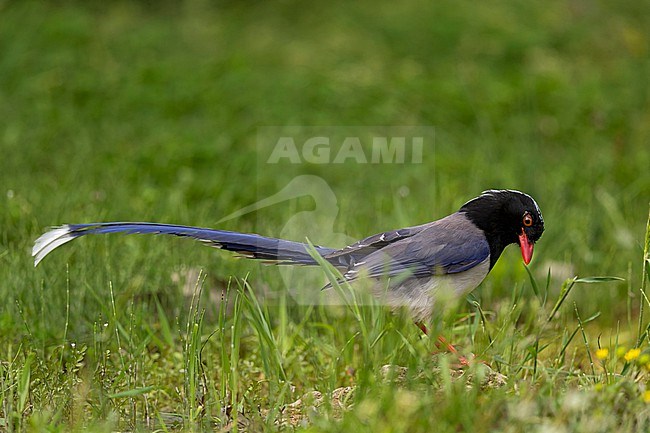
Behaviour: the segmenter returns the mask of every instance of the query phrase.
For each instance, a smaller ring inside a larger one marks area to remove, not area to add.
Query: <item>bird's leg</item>
[[[466,367],[470,365],[470,361],[464,356],[459,354],[457,349],[451,344],[440,334],[437,338],[438,342],[436,343],[436,347],[441,348],[441,346],[444,346],[448,352],[458,357],[459,364],[460,368]]]
[[[479,362],[489,367],[491,366],[487,361],[479,359],[472,353],[470,353],[470,359],[464,356],[459,354],[458,350],[451,344],[442,336],[438,336],[438,341],[435,345],[439,348],[443,346],[451,353],[458,356],[460,367],[465,367],[471,365],[472,362]]]
[[[438,343],[437,341],[436,346],[440,350],[442,345],[448,352],[457,356],[458,358],[460,367],[466,367],[470,365],[470,361],[464,356],[459,354],[457,349],[452,345],[441,335],[437,337]],[[415,322],[416,326],[426,335],[428,335],[428,330],[425,324],[421,322]]]

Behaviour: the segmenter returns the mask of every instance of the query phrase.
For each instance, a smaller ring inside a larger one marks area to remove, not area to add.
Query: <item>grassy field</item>
[[[214,2],[0,2],[0,431],[272,431],[276,430],[406,432],[601,432],[650,430],[650,342],[645,333],[650,307],[641,289],[648,286],[648,218],[650,195],[650,8],[643,2],[430,2]],[[50,226],[66,223],[125,220],[166,222],[247,231],[327,244],[330,239],[354,238],[438,219],[488,188],[515,188],[536,197],[547,225],[528,273],[515,246],[508,249],[482,285],[467,298],[441,308],[430,327],[482,361],[458,372],[455,357],[443,353],[402,314],[394,314],[343,286],[348,305],[301,304],[287,286],[319,299],[326,269],[280,269],[241,259],[188,240],[148,236],[92,236],[62,247],[35,269],[30,253],[34,240]],[[420,126],[436,135],[423,149],[421,161],[400,164],[324,163],[270,163],[267,137],[284,130],[301,137],[322,129],[339,139],[349,133],[368,136],[377,129],[393,135],[401,126]],[[290,188],[292,198],[221,223],[222,217]]]

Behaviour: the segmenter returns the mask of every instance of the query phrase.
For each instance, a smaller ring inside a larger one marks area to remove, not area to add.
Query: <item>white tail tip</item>
[[[34,265],[35,267],[52,251],[58,247],[72,240],[76,237],[71,234],[70,226],[64,225],[46,232],[37,239],[32,249],[32,255],[34,258]]]

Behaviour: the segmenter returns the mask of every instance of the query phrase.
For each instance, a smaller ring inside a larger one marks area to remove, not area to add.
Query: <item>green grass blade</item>
[[[540,291],[537,283],[535,278],[532,273],[532,272],[528,266],[524,266],[525,269],[529,277],[533,291],[536,297],[540,298]]]
[[[650,277],[650,206],[647,220],[645,233],[643,253],[642,270],[642,279],[640,288],[640,292],[643,299],[641,299],[639,307],[639,317],[636,347],[639,347],[644,338],[644,336],[649,334],[642,334],[644,319],[644,309],[645,303],[650,303],[647,296],[647,288],[648,280]]]
[[[136,388],[119,392],[117,393],[109,394],[108,397],[112,399],[117,399],[122,398],[133,397],[145,394],[155,389],[155,386],[146,386],[144,387]]]

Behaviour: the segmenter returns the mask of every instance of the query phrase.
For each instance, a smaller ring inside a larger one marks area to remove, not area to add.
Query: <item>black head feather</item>
[[[465,203],[458,211],[463,213],[479,228],[484,232],[490,246],[491,268],[508,244],[519,244],[519,236],[523,231],[532,245],[541,237],[544,230],[544,221],[540,210],[534,199],[525,193],[513,190],[489,190],[483,192],[480,196]],[[525,226],[523,222],[525,214],[530,215],[532,222],[531,226]]]

